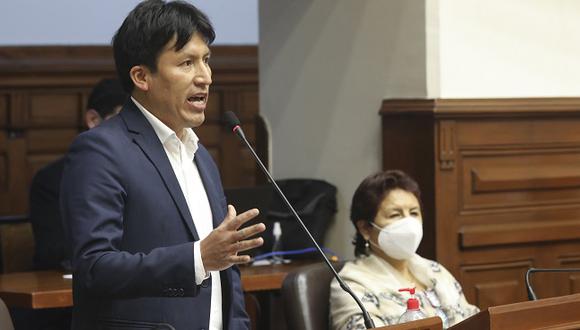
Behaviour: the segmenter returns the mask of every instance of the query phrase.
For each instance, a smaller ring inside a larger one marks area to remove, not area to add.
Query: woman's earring
[[[370,247],[369,240],[365,240],[365,253],[368,254],[369,252]]]

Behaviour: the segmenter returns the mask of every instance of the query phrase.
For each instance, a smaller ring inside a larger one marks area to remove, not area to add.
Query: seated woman
[[[460,285],[450,273],[439,263],[421,257],[415,253],[423,236],[419,186],[413,179],[401,171],[387,171],[371,175],[364,179],[357,189],[353,197],[351,209],[351,220],[356,229],[356,237],[354,241],[356,259],[345,264],[340,274],[365,306],[377,327],[388,325],[397,324],[398,319],[406,310],[406,302],[410,294],[397,291],[402,288],[417,288],[416,297],[420,301],[421,309],[428,317],[435,316],[441,317],[445,327],[449,327],[478,312],[478,308],[467,302]],[[332,329],[365,329],[362,314],[352,297],[343,291],[336,280],[331,283],[330,304],[330,318]]]

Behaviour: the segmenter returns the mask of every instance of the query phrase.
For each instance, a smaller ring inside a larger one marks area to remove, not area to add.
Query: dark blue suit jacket
[[[152,127],[133,102],[129,101],[119,115],[80,135],[74,142],[69,153],[61,186],[61,209],[67,235],[72,245],[74,302],[73,329],[153,329],[159,324],[168,324],[178,329],[207,329],[209,320],[211,280],[207,279],[201,286],[195,285],[193,242],[199,239],[183,194],[161,143]],[[238,267],[233,267],[221,272],[224,329],[245,329],[250,326],[245,311]],[[226,214],[226,203],[218,170],[206,149],[201,145],[194,156],[212,209],[214,227],[218,226]]]

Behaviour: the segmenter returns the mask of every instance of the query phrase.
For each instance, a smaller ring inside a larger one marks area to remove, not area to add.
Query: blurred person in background
[[[35,243],[34,264],[35,270],[61,269],[70,270],[70,257],[66,251],[66,245],[61,218],[59,202],[60,194],[60,184],[64,167],[64,157],[62,157],[42,168],[35,174],[30,187],[30,218],[33,230]],[[93,88],[88,99],[87,109],[84,114],[84,123],[89,130],[95,127],[103,121],[116,115],[127,99],[127,95],[124,91],[118,79],[103,79]]]
[[[61,217],[59,200],[60,196],[60,184],[63,174],[65,157],[62,157],[40,169],[33,178],[30,188],[30,219],[33,231],[35,246],[33,264],[35,270],[60,270],[71,272],[70,259]],[[87,109],[84,113],[84,123],[89,130],[95,127],[105,120],[114,116],[118,113],[128,97],[124,91],[119,80],[115,79],[103,79],[94,86],[88,98]],[[55,309],[35,310],[11,309],[16,329],[21,330],[53,330],[70,329],[72,308],[53,308]]]

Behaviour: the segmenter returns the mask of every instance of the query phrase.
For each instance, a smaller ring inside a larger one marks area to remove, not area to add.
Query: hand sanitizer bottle
[[[272,252],[277,252],[281,250],[281,237],[282,233],[281,226],[279,222],[274,222],[273,230],[274,244],[273,242]],[[280,264],[284,262],[284,258],[280,255],[273,255],[271,260],[273,264]]]
[[[415,288],[406,288],[402,289],[399,289],[399,292],[408,291],[411,295],[407,302],[407,309],[400,317],[398,321],[399,324],[421,319],[426,318],[426,316],[420,309],[419,300],[415,298],[414,293],[415,295]]]

